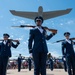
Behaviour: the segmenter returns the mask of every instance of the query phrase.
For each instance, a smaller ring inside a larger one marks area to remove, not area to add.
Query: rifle
[[[11,26],[13,27],[24,28],[24,27],[35,28],[37,26],[29,25],[22,25],[18,26]],[[51,29],[47,27],[43,27],[44,29],[52,32],[57,33],[57,30],[55,29]]]
[[[18,40],[8,39],[9,41],[18,42],[20,41]],[[0,39],[0,41],[5,41],[2,39]]]
[[[65,39],[61,40],[59,40],[53,43],[57,43],[65,41]],[[75,40],[75,38],[71,38],[68,40]]]

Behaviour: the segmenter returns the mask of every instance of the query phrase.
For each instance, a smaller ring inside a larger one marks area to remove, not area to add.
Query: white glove
[[[66,61],[66,58],[64,58],[64,61]]]

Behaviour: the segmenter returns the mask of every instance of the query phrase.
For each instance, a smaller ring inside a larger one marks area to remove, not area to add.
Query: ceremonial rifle
[[[37,26],[29,25],[22,25],[18,26],[11,26],[13,27],[24,28],[24,27],[35,28]],[[51,31],[57,33],[57,30],[55,29],[51,29],[47,27],[43,27],[42,25],[43,28],[49,31]]]
[[[59,40],[53,43],[57,43],[65,41],[65,39],[61,40]],[[68,40],[75,40],[75,38],[71,38]]]
[[[8,39],[9,41],[18,42],[18,40]],[[0,41],[5,41],[2,39],[0,39]]]

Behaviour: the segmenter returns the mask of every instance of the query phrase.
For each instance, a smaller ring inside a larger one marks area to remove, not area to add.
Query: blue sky
[[[44,21],[43,26],[48,26],[46,27],[57,29],[58,31],[58,32],[51,40],[47,41],[48,47],[49,52],[51,52],[53,56],[57,56],[57,57],[62,55],[61,52],[61,43],[52,44],[52,42],[55,42],[57,40],[64,39],[63,33],[67,31],[69,31],[71,33],[71,37],[75,37],[74,33],[75,35],[75,3],[74,5],[75,1],[73,0],[0,0],[0,38],[2,38],[3,33],[7,33],[10,34],[11,37],[9,38],[15,39],[19,39],[21,44],[19,46],[17,49],[13,49],[12,47],[12,57],[14,57],[18,56],[19,52],[20,53],[24,56],[29,56],[28,48],[27,44],[28,44],[29,33],[29,29],[23,28],[25,29],[15,28],[11,28],[12,25],[16,26],[15,25],[27,24],[31,24],[35,25],[34,21],[29,19],[16,16],[12,15],[9,10],[25,11],[31,11],[36,12],[38,11],[38,7],[41,6],[43,7],[43,11],[50,11],[57,10],[61,10],[69,8],[72,8],[72,10],[69,14],[62,16],[54,18]],[[50,33],[49,31],[48,34]]]

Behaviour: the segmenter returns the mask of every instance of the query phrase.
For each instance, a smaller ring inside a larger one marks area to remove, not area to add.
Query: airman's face
[[[37,20],[36,23],[37,26],[41,26],[42,25],[42,21],[41,20]]]
[[[4,36],[4,38],[3,36],[4,40],[8,40],[8,36]]]
[[[21,54],[19,54],[19,57],[21,57]]]
[[[70,36],[68,35],[64,36],[67,38],[65,39],[69,39]]]

